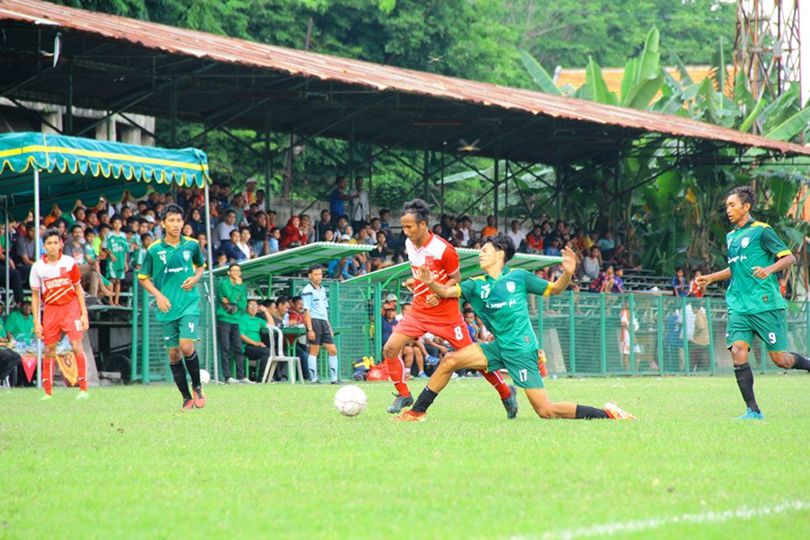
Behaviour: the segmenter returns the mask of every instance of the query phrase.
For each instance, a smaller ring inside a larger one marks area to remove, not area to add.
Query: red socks
[[[86,360],[84,354],[80,353],[74,355],[76,362],[77,367],[78,383],[79,387],[81,391],[87,391],[86,364]]]
[[[404,371],[404,364],[400,358],[385,358],[385,363],[389,373],[389,375],[399,395],[403,397],[407,397],[411,395],[408,387],[405,382]]]
[[[52,395],[52,380],[53,364],[53,360],[45,357],[42,357],[42,385],[44,390],[47,395]]]
[[[498,392],[500,396],[501,400],[509,398],[511,394],[511,392],[508,386],[499,372],[490,372],[480,371],[486,379]]]

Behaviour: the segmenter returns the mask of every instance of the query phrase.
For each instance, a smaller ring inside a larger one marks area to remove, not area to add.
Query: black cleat
[[[403,408],[410,407],[414,404],[414,400],[412,396],[403,397],[398,395],[395,399],[391,406],[387,407],[387,412],[391,414],[397,414],[401,412]]]
[[[518,412],[518,408],[517,393],[515,386],[510,385],[509,388],[511,393],[508,398],[502,400],[503,405],[506,410],[508,419],[513,419],[517,416]]]

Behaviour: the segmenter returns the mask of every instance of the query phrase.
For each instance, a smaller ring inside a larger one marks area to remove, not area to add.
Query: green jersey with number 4
[[[499,279],[493,279],[489,274],[463,281],[460,286],[463,299],[470,303],[474,311],[483,321],[488,329],[495,337],[502,349],[514,347],[524,349],[538,349],[538,344],[529,313],[527,299],[527,293],[542,295],[550,293],[550,283],[523,269],[511,269],[505,266]]]
[[[143,264],[139,272],[139,278],[151,278],[158,290],[171,302],[171,309],[167,313],[157,310],[156,321],[173,321],[186,316],[200,316],[200,295],[196,286],[189,291],[183,290],[181,286],[186,279],[193,276],[196,268],[204,265],[204,259],[199,245],[196,240],[186,237],[181,237],[179,243],[173,246],[167,243],[165,239],[157,241],[150,246],[146,253]]]
[[[754,267],[764,268],[773,264],[776,259],[792,253],[768,224],[751,220],[744,225],[729,232],[726,238],[728,253],[728,264],[732,277],[726,295],[729,311],[740,314],[753,314],[780,309],[785,309],[787,305],[781,294],[777,277],[774,273],[763,279],[753,276]]]

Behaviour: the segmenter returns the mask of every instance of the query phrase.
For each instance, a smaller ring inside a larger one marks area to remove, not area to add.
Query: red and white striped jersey
[[[431,233],[427,244],[418,249],[408,238],[406,242],[406,250],[412,269],[412,274],[416,281],[412,306],[417,313],[426,315],[430,317],[446,318],[454,321],[459,315],[459,304],[456,298],[440,299],[439,305],[430,308],[426,303],[426,297],[431,291],[425,284],[418,280],[418,268],[426,264],[434,274],[436,282],[444,284],[448,281],[450,275],[459,270],[459,262],[458,255],[454,247],[441,237]]]
[[[77,265],[72,257],[62,254],[55,263],[48,262],[46,257],[37,260],[31,268],[29,282],[32,290],[36,289],[40,290],[42,300],[45,305],[64,305],[76,299],[75,284],[80,282],[81,276]]]

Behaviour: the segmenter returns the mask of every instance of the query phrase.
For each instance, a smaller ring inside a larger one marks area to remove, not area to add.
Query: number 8
[[[456,326],[455,328],[454,326],[454,330],[455,340],[459,340],[463,339],[463,335],[462,330],[460,326]]]
[[[769,341],[771,344],[775,344],[777,339],[776,336],[777,335],[773,332],[772,332],[768,334]]]

